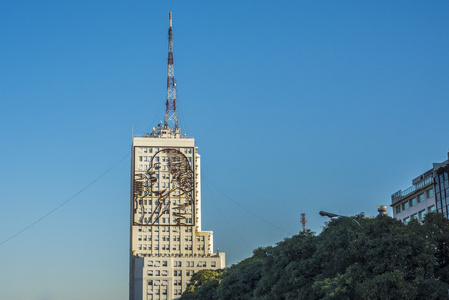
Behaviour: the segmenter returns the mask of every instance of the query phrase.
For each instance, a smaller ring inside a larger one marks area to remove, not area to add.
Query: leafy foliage
[[[406,225],[395,219],[385,216],[374,218],[366,218],[360,215],[354,217],[361,225],[348,218],[341,218],[330,221],[320,235],[316,236],[310,231],[296,235],[278,243],[275,247],[259,248],[254,251],[253,256],[224,270],[215,271],[205,270],[195,274],[181,299],[343,299],[441,299],[447,296],[449,285],[449,220],[440,214],[428,213],[423,224],[414,221]]]

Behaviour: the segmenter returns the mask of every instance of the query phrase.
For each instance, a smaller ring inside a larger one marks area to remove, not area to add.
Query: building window
[[[402,206],[398,205],[395,207],[396,213],[397,214],[401,212],[401,207]]]
[[[417,204],[417,198],[416,197],[410,200],[410,205],[411,207]]]
[[[433,187],[431,190],[430,188],[427,192],[427,197],[429,198],[434,196],[434,192]]]
[[[428,211],[431,212],[435,212],[435,208],[436,207],[432,206],[428,208]]]
[[[403,203],[402,204],[402,210],[405,210],[409,208],[409,202],[408,201]]]
[[[425,210],[423,210],[418,213],[419,219],[421,222],[424,220],[425,214],[426,213]]]
[[[410,219],[408,216],[407,218],[403,219],[403,223],[406,225],[409,223]]]
[[[423,193],[419,195],[418,196],[418,202],[420,202],[424,201],[424,193]]]
[[[214,261],[211,262],[211,267],[216,267],[216,262]]]
[[[413,214],[411,217],[411,220],[417,219],[417,217],[418,219],[417,214]]]

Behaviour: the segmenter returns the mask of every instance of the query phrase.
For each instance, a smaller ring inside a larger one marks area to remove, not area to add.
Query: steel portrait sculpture
[[[154,154],[151,160],[148,170],[144,173],[136,174],[134,181],[134,224],[149,226],[153,225],[176,226],[193,226],[194,196],[194,175],[188,159],[182,152],[176,149],[162,149]]]

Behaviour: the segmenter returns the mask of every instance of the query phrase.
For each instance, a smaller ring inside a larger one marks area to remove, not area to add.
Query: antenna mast
[[[301,218],[302,228],[302,232],[306,232],[307,228],[306,230],[306,222],[307,222],[305,217],[305,213],[301,213]]]
[[[174,77],[173,47],[172,19],[172,14],[170,11],[169,16],[169,37],[168,60],[167,88],[166,112],[165,115],[164,124],[164,128],[172,128],[175,132],[178,128],[178,124],[176,110],[176,81]]]

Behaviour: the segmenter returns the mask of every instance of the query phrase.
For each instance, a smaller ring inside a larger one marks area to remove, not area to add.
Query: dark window
[[[422,202],[424,199],[424,194],[420,194],[419,196],[418,194],[418,202]]]
[[[402,210],[405,210],[409,208],[409,202],[408,201],[403,203],[402,204]]]

